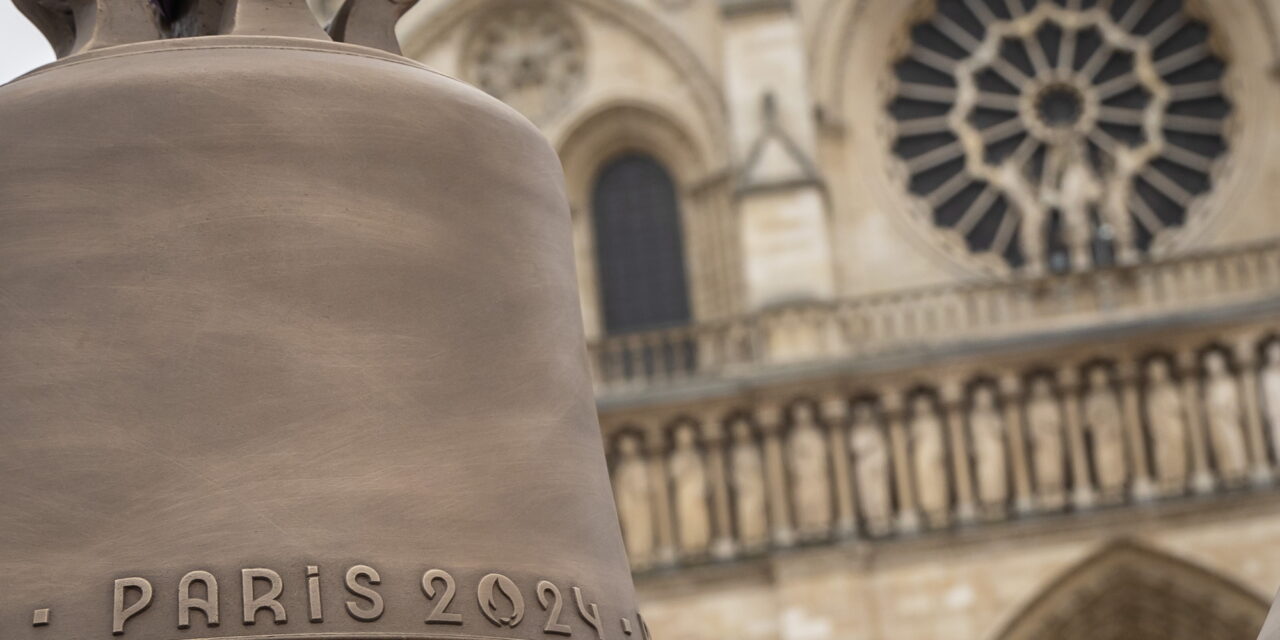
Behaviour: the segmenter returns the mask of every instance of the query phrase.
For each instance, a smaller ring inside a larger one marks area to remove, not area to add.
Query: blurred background
[[[662,639],[1254,639],[1280,579],[1280,86],[1280,0],[424,0],[400,21],[404,54],[502,98],[540,127],[562,156],[573,215],[583,316],[620,520],[650,628]],[[1,4],[2,80],[53,57],[7,2]],[[338,2],[318,1],[316,13],[331,16]]]

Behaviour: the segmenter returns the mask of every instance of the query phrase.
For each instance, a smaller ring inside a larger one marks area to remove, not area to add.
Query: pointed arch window
[[[602,167],[594,185],[592,200],[596,253],[605,330],[611,334],[687,324],[691,319],[681,226],[681,218],[675,184],[667,170],[651,156],[635,153],[613,159]]]

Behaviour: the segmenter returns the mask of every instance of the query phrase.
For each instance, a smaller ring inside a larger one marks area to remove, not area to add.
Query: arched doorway
[[[1002,640],[1254,640],[1267,613],[1268,604],[1252,592],[1211,571],[1128,540],[1113,543],[1055,580],[994,638]]]

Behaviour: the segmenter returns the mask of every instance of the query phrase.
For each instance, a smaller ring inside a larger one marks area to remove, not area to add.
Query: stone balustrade
[[[922,535],[997,522],[1268,488],[1280,471],[1280,323],[1266,309],[1151,332],[1139,323],[1129,333],[1101,339],[1083,333],[1072,342],[893,364],[850,373],[764,379],[706,396],[606,408],[602,418],[619,512],[631,559],[637,570],[732,559],[795,546],[859,537],[875,539]],[[1147,310],[1185,307],[1178,298],[1197,286],[1201,304],[1275,297],[1278,251],[1271,247],[1191,259],[1115,277],[1116,313],[1140,322]],[[892,334],[904,340],[943,339],[945,326],[978,305],[993,312],[984,319],[1012,331],[1024,317],[1049,322],[1034,294],[1018,286],[895,298],[865,308],[858,317],[896,316],[895,322],[870,321],[867,330],[887,341],[888,327],[911,315],[921,322]],[[951,336],[975,335],[981,323],[967,319]],[[917,302],[934,309],[934,325],[910,307]],[[843,342],[845,349],[887,348],[872,342]],[[1089,296],[1100,305],[1103,288],[1095,282]],[[1084,275],[1062,285],[1083,287]]]
[[[685,383],[691,378],[722,378],[740,371],[757,372],[770,366],[841,361],[869,356],[926,351],[943,346],[985,340],[1008,340],[1040,333],[1079,330],[1275,299],[1280,287],[1280,243],[1274,242],[1186,255],[1124,267],[1041,277],[1017,277],[1007,280],[913,290],[839,301],[786,306],[739,318],[665,330],[633,333],[604,338],[589,345],[598,394],[631,393]]]

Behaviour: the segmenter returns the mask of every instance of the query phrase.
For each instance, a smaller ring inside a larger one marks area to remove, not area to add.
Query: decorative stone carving
[[[1271,440],[1272,449],[1280,459],[1280,339],[1270,341],[1265,347],[1262,368],[1259,382],[1263,406]]]
[[[827,451],[822,432],[816,425],[812,408],[806,404],[795,406],[794,413],[795,422],[789,437],[788,459],[796,517],[797,533],[804,540],[823,536],[829,532],[832,521],[832,508]]]
[[[1224,481],[1230,483],[1239,481],[1246,473],[1248,459],[1237,380],[1229,369],[1225,356],[1219,351],[1208,352],[1205,358],[1206,377],[1205,382],[1205,412],[1213,458],[1220,478]]]
[[[1034,379],[1027,407],[1027,420],[1032,451],[1032,463],[1037,502],[1042,509],[1057,509],[1063,507],[1065,500],[1065,453],[1062,411],[1048,378],[1042,376]]]
[[[677,542],[680,553],[685,556],[700,556],[706,553],[710,542],[711,530],[708,502],[708,480],[702,455],[697,446],[697,436],[692,426],[684,425],[675,432],[675,447],[670,459],[670,473],[674,489]]]
[[[1181,393],[1171,377],[1168,364],[1162,357],[1150,361],[1147,370],[1147,385],[1145,399],[1147,421],[1154,451],[1155,475],[1161,492],[1166,494],[1180,492],[1185,488],[1188,475],[1188,454],[1187,437],[1188,431]]]
[[[732,447],[730,454],[731,487],[733,491],[735,523],[739,542],[742,547],[749,551],[761,548],[767,544],[769,535],[766,505],[766,486],[763,460],[755,436],[749,423],[743,419],[734,424]]]
[[[465,49],[464,73],[474,84],[536,121],[546,121],[561,112],[584,85],[586,63],[583,39],[578,28],[561,3],[544,0],[526,0],[521,2],[499,3],[501,7],[482,16]]]
[[[640,437],[632,432],[621,435],[618,444],[618,457],[616,461],[613,482],[616,501],[628,556],[634,568],[644,568],[652,564],[655,547],[654,538],[655,530],[652,511],[652,490],[650,482],[648,465],[641,452]]]
[[[969,416],[970,436],[973,443],[973,457],[976,463],[976,479],[978,502],[988,516],[999,516],[1008,500],[1008,465],[1004,423],[995,402],[994,392],[989,386],[983,385],[974,390],[973,401]]]
[[[701,412],[701,432],[686,424],[672,431],[673,448],[667,453],[642,453],[642,438],[627,432],[618,433],[614,472],[615,496],[634,567],[643,568],[675,562],[729,558],[740,549],[751,552],[851,533],[860,520],[870,536],[918,533],[922,523],[933,529],[965,521],[965,504],[985,519],[1003,518],[1019,501],[1043,512],[1064,508],[1069,490],[1076,510],[1089,509],[1100,500],[1140,502],[1152,496],[1135,491],[1144,474],[1162,496],[1214,490],[1213,472],[1229,484],[1243,481],[1255,460],[1246,421],[1250,406],[1240,372],[1255,368],[1246,358],[1257,354],[1256,405],[1270,412],[1280,383],[1280,342],[1257,352],[1256,334],[1231,337],[1238,352],[1181,350],[1146,360],[1121,359],[1083,368],[1072,365],[1024,378],[1013,370],[967,389],[953,373],[946,373],[931,390],[901,394],[883,388],[877,401],[850,402],[843,393],[830,393],[819,405],[766,403],[752,409],[756,419],[722,406]],[[848,507],[841,511],[837,485],[848,482]],[[971,493],[965,499],[960,470],[970,474]],[[1142,459],[1133,454],[1136,447],[1147,447]],[[663,477],[671,484],[667,491],[658,489]],[[721,423],[723,414],[739,416]]]
[[[918,506],[932,526],[943,526],[949,521],[949,490],[946,460],[946,445],[943,427],[935,406],[928,396],[922,394],[915,397],[912,403],[909,430],[912,462]]]
[[[1091,437],[1092,444],[1091,451],[1097,486],[1104,499],[1114,500],[1119,498],[1124,488],[1128,475],[1124,437],[1123,414],[1106,368],[1096,367],[1090,372],[1084,402],[1084,413],[1086,428]]]
[[[868,532],[873,535],[883,535],[888,533],[892,524],[890,489],[890,449],[884,431],[878,422],[873,404],[864,401],[855,408],[849,442],[854,461],[854,468],[859,510]]]
[[[888,108],[895,121],[894,151],[902,162],[919,215],[952,235],[945,241],[1031,271],[1130,261],[1153,245],[1165,231],[1204,213],[1192,210],[1195,198],[1212,186],[1215,164],[1224,151],[1224,116],[1230,109],[1222,82],[1223,66],[1208,43],[1210,29],[1182,10],[1145,16],[1151,3],[1045,3],[1012,13],[990,11],[983,2],[948,3],[948,10],[936,9],[914,30],[895,68],[896,96]],[[1177,46],[1161,46],[1177,35]]]

